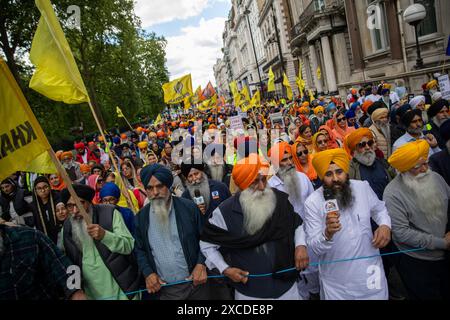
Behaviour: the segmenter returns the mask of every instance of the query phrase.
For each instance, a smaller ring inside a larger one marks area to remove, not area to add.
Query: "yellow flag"
[[[229,84],[231,92],[233,97],[238,94],[239,91],[238,90],[237,83],[235,79],[234,81]]]
[[[184,110],[188,110],[191,106],[191,102],[192,96],[189,96],[185,98],[184,101]]]
[[[154,126],[156,126],[160,124],[162,124],[163,120],[162,119],[161,114],[158,114],[158,115],[154,123]]]
[[[198,107],[199,110],[204,111],[208,110],[216,106],[217,104],[217,94],[216,94],[210,99],[206,100],[201,103]]]
[[[199,102],[201,94],[202,94],[202,91],[201,86],[198,86],[198,87],[195,92],[193,96],[191,98],[191,104],[197,104]]]
[[[260,107],[261,105],[260,93],[258,89],[253,96],[251,100],[250,105],[253,107]]]
[[[54,174],[58,173],[58,171],[50,156],[48,152],[44,152],[30,163],[30,165],[25,169],[21,171],[30,172],[41,174]]]
[[[6,178],[17,171],[26,171],[34,159],[51,149],[43,131],[23,95],[23,94],[8,68],[4,60],[0,58],[0,86],[1,90],[0,99],[0,119],[2,119],[2,125],[0,128],[0,181]]]
[[[317,79],[320,80],[322,75],[320,66],[318,67],[316,73],[317,71]]]
[[[118,117],[125,118],[125,117],[121,109],[117,106],[116,107],[116,112]]]
[[[269,79],[268,80],[268,92],[272,92],[275,91],[275,76],[273,72],[271,67],[270,67],[268,75]]]
[[[312,90],[310,89],[309,88],[309,93],[310,101],[313,102],[311,101],[315,100],[315,98]]]
[[[174,80],[163,85],[162,88],[164,92],[164,102],[167,104],[175,104],[179,103],[189,96],[193,94],[192,88],[192,84],[191,73],[180,78]]]
[[[241,99],[241,105],[244,102],[250,102],[251,98],[250,97],[249,91],[247,86],[243,86],[245,87],[241,90],[240,94],[241,98],[240,101]]]
[[[293,94],[291,86],[288,78],[286,74],[284,72],[283,75],[283,84],[286,88],[287,92],[287,96],[288,100],[292,100],[293,98]]]
[[[299,89],[300,95],[302,98],[304,94],[305,84],[305,82],[302,77],[302,64],[300,61],[299,68],[299,74],[297,78],[296,79],[296,83]]]
[[[33,39],[30,54],[30,60],[37,67],[29,83],[29,87],[52,100],[59,101],[69,104],[77,104],[89,101],[89,97],[77,66],[68,43],[65,37],[51,4],[49,0],[35,0],[36,4],[41,14],[37,29]]]

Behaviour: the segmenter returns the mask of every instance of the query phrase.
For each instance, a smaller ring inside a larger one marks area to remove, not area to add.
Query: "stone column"
[[[350,82],[351,71],[349,59],[349,53],[347,49],[346,41],[344,33],[339,33],[332,36],[332,44],[333,44],[335,60],[340,63],[336,63],[336,72],[338,84],[343,83]]]
[[[325,66],[325,71],[327,79],[328,89],[329,92],[333,92],[337,91],[337,85],[335,72],[333,58],[331,51],[330,44],[328,36],[327,37],[326,35],[321,37],[322,50],[323,54],[323,58]]]
[[[313,70],[312,69],[312,73],[314,81],[315,86],[318,92],[321,93],[323,92],[323,87],[322,80],[317,79],[317,75],[316,71],[318,67],[318,60],[317,55],[315,50],[315,46],[312,44],[310,44],[309,47],[310,58]]]

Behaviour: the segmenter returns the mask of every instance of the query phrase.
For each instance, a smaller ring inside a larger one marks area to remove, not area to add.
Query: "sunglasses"
[[[366,147],[367,144],[370,147],[372,147],[374,144],[375,143],[374,140],[370,140],[366,142],[367,141],[365,141],[358,144],[358,148],[360,148],[361,149]]]
[[[298,152],[297,151],[297,156],[300,157],[304,154],[306,157],[309,153],[309,152],[306,148],[306,150]]]
[[[337,122],[339,122],[345,121],[346,118],[344,117],[343,118],[339,118],[338,117]]]
[[[319,145],[325,145],[329,142],[326,140],[318,140],[317,143]]]

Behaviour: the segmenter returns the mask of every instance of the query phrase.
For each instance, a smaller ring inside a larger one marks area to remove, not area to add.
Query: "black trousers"
[[[449,298],[449,283],[450,271],[448,263],[446,260],[436,261],[428,261],[414,258],[405,254],[399,254],[397,268],[407,291],[409,300],[443,300]]]
[[[195,287],[192,283],[185,283],[167,287],[162,287],[160,291],[156,294],[159,300],[208,300],[210,290],[208,281],[206,284],[200,285]]]

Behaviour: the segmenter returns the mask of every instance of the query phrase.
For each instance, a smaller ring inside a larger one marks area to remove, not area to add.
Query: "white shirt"
[[[383,97],[379,95],[370,94],[372,95],[367,96],[365,100],[365,101],[370,100],[373,102],[377,102],[378,101]]]
[[[354,202],[351,208],[340,210],[340,222],[343,228],[334,235],[331,241],[327,241],[324,234],[326,226],[326,216],[324,208],[325,200],[323,196],[323,186],[315,191],[306,201],[305,206],[306,210],[305,221],[306,240],[308,245],[320,259],[319,272],[321,288],[321,298],[327,300],[353,300],[357,299],[366,300],[388,300],[388,291],[386,278],[381,257],[330,263],[326,262],[379,255],[380,251],[372,246],[373,234],[370,219],[371,218],[379,225],[385,225],[391,228],[391,221],[384,202],[379,200],[367,181],[350,180],[350,185],[354,198]],[[374,271],[379,276],[374,278]],[[372,282],[375,278],[379,281]]]

